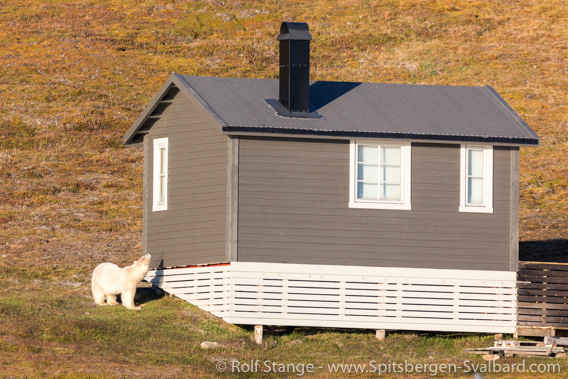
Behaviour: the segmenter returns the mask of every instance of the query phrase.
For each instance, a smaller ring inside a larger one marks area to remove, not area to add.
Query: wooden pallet
[[[544,344],[547,345],[566,346],[568,346],[568,338],[566,337],[553,337],[547,336],[545,337],[544,338]]]
[[[496,341],[493,347],[465,349],[465,352],[489,356],[494,355],[498,355],[502,357],[511,357],[515,356],[532,357],[536,356],[547,357],[552,357],[565,354],[565,349],[552,344],[550,345],[546,345],[542,342],[534,341],[500,340],[502,341]]]

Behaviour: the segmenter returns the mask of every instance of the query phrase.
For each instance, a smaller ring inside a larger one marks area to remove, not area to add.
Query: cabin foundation
[[[261,325],[300,326],[373,329],[377,330],[377,338],[384,338],[384,330],[409,330],[496,333],[514,333],[516,326],[516,286],[515,273],[468,270],[444,270],[321,265],[277,264],[246,262],[233,262],[229,264],[153,270],[148,273],[146,280],[170,293],[220,317],[233,324],[256,325],[255,336],[260,338],[262,331]]]

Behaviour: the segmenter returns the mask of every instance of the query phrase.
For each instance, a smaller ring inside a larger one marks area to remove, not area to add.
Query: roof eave
[[[535,140],[536,140],[536,144],[531,146],[540,146],[540,139],[538,135],[532,129],[521,117],[491,86],[487,85],[486,87],[494,97],[516,121],[521,128]]]
[[[123,144],[128,147],[141,145],[138,143],[131,143],[132,140],[146,120],[150,115],[170,88],[173,83],[173,74],[166,81],[151,100],[149,104],[145,108],[126,133],[123,138]]]
[[[133,142],[134,137],[161,101],[172,86],[174,86],[189,98],[196,98],[216,120],[222,126],[226,125],[222,120],[191,87],[183,77],[176,73],[172,73],[153,98],[126,133],[123,138],[123,144],[128,147],[141,146],[141,142]]]
[[[251,135],[273,137],[289,137],[346,139],[359,138],[392,139],[410,140],[420,142],[470,143],[481,143],[497,145],[524,146],[529,146],[534,147],[539,145],[539,138],[533,138],[486,137],[476,136],[442,135],[419,134],[409,133],[373,132],[345,131],[334,131],[280,128],[247,126],[223,126],[223,133],[227,135]]]

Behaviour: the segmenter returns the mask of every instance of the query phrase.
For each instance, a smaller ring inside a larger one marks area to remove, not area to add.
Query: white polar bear
[[[151,255],[147,254],[131,265],[120,269],[116,264],[107,262],[98,265],[93,272],[92,277],[92,293],[94,298],[95,304],[101,305],[105,305],[105,296],[107,305],[117,305],[116,295],[120,294],[123,305],[129,309],[140,309],[140,307],[135,307],[134,300],[137,285],[146,275],[149,270],[149,266]]]

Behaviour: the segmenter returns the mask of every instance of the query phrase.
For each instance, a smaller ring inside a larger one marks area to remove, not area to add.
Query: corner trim
[[[237,251],[238,253],[238,216],[239,182],[238,173],[239,175],[239,137],[228,137],[228,144],[227,181],[227,199],[226,212],[227,216],[226,223],[226,257],[229,262],[238,261]]]
[[[511,165],[510,192],[510,266],[510,270],[516,272],[518,271],[519,261],[519,183],[519,168],[520,164],[519,159],[519,148],[512,148],[510,152]]]
[[[150,200],[150,189],[149,184],[150,180],[149,176],[150,170],[149,164],[150,158],[150,140],[147,134],[146,136],[143,137],[143,189],[142,193],[143,213],[142,238],[143,250],[143,255],[150,253],[147,242],[148,236],[148,213],[151,205]]]

